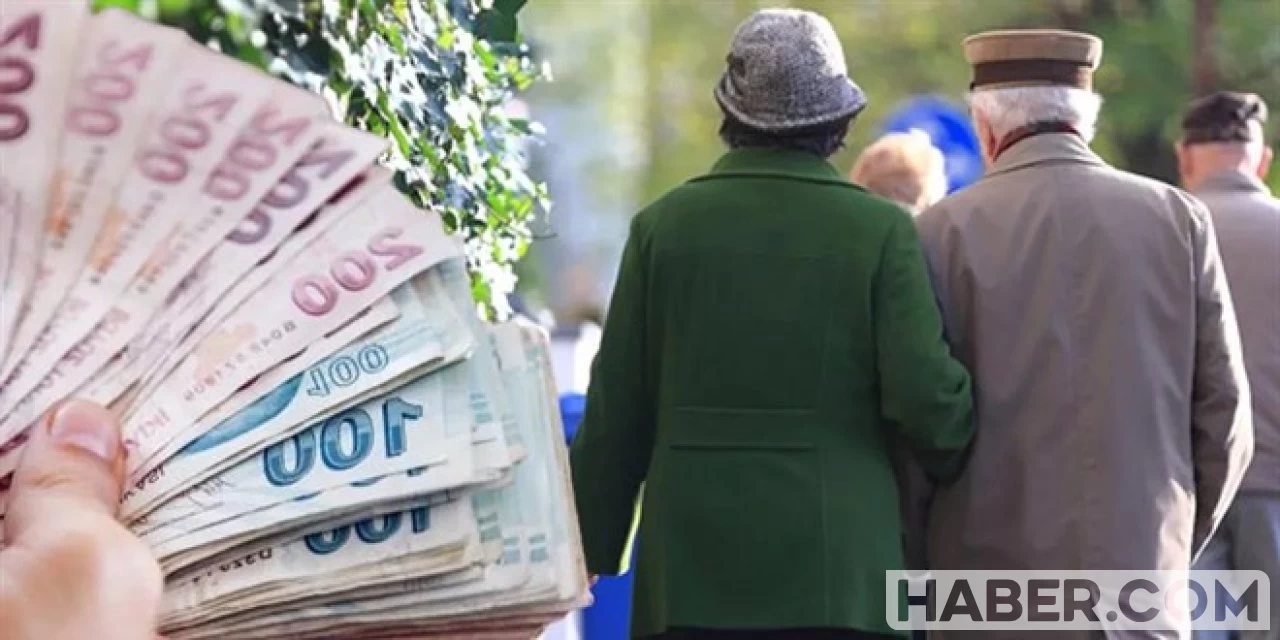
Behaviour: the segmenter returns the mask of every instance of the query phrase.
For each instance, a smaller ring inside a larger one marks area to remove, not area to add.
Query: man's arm
[[[1238,328],[1211,217],[1200,203],[1193,204],[1193,248],[1196,271],[1196,348],[1192,400],[1192,447],[1197,503],[1192,550],[1195,558],[1199,555],[1228,510],[1252,457],[1254,443],[1249,391]]]
[[[638,495],[652,455],[654,432],[652,397],[648,384],[646,337],[646,267],[644,239],[634,222],[625,248],[598,352],[593,364],[584,419],[571,447],[571,470],[588,572],[592,574],[617,575],[629,566],[628,549]]]
[[[942,323],[915,228],[908,217],[904,216],[894,224],[885,245],[875,285],[875,303],[878,368],[880,377],[882,414],[884,418],[898,425],[924,469],[937,479],[948,480],[959,474],[974,431],[970,375],[952,355],[943,337]]]

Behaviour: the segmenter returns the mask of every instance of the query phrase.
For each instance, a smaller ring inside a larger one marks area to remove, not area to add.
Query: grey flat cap
[[[1267,105],[1259,95],[1251,93],[1222,91],[1196,99],[1189,105],[1182,122],[1184,144],[1228,142],[1250,142],[1263,137],[1263,128],[1268,118]]]
[[[766,131],[782,131],[823,124],[857,114],[865,107],[867,100],[862,90],[848,76],[842,48],[831,24],[817,13],[793,9],[765,9],[752,14],[736,31],[725,71],[715,89],[715,96],[721,107],[747,125]]]

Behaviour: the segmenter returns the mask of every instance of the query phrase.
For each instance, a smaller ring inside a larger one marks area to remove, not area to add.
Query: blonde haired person
[[[945,159],[941,151],[933,145],[929,135],[919,129],[904,133],[889,133],[874,142],[860,154],[850,174],[850,180],[875,194],[903,205],[915,214],[936,203],[946,195],[948,182],[945,170]]]

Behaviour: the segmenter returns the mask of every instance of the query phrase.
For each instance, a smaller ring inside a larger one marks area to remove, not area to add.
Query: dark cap
[[[1184,144],[1224,142],[1247,142],[1259,139],[1260,133],[1267,120],[1267,106],[1259,96],[1251,93],[1231,92],[1219,92],[1195,99],[1189,105],[1182,122]],[[1250,121],[1256,121],[1260,126],[1255,128],[1250,126]]]
[[[1100,63],[1103,44],[1099,38],[1088,34],[1059,30],[1025,29],[992,31],[973,35],[965,39],[962,45],[966,59],[973,67],[974,74],[971,89],[990,89],[1031,86],[1066,86],[1089,90],[1092,86],[1092,75]]]

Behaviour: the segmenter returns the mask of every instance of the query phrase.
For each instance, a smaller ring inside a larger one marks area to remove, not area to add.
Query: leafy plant
[[[394,143],[383,162],[396,171],[395,184],[418,204],[440,210],[447,227],[464,238],[474,295],[485,315],[500,318],[510,313],[504,298],[515,286],[514,264],[526,251],[531,239],[530,223],[550,206],[545,187],[525,172],[520,148],[529,136],[539,133],[534,123],[507,114],[509,100],[543,75],[520,40],[515,17],[527,0],[95,0],[96,6],[120,6],[183,29],[198,40],[326,96],[338,117],[351,125],[388,138]]]

